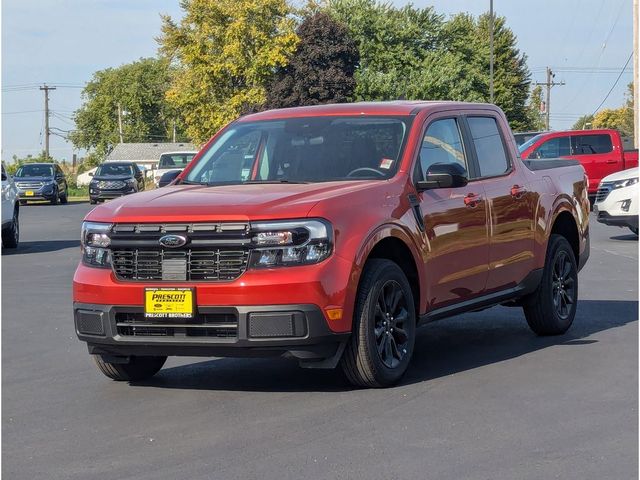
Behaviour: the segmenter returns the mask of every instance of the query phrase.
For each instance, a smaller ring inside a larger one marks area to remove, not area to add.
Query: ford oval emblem
[[[164,247],[171,248],[177,248],[183,246],[187,243],[188,239],[185,236],[179,235],[170,234],[162,236],[159,240],[160,245]]]

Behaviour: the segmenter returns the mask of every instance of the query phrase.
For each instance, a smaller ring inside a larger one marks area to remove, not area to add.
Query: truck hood
[[[601,182],[607,182],[623,180],[640,176],[639,175],[639,171],[638,167],[633,168],[614,173],[607,176],[602,179]]]
[[[308,184],[254,184],[219,186],[185,185],[169,186],[119,198],[98,206],[87,215],[86,220],[90,221],[114,223],[129,222],[135,223],[156,222],[238,221],[295,218],[304,218],[317,203],[323,200],[346,196],[388,182],[383,180],[327,182]],[[343,205],[349,206],[346,198]]]

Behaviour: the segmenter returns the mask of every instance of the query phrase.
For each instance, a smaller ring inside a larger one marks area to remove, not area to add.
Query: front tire
[[[68,190],[65,190],[63,194],[60,197],[60,202],[63,204],[67,204],[68,202]]]
[[[564,236],[553,234],[549,240],[542,279],[535,292],[525,299],[523,308],[529,327],[537,334],[543,336],[564,334],[573,322],[576,313],[578,294],[578,274],[576,261],[573,250]]]
[[[167,357],[163,356],[152,357],[150,356],[131,356],[129,363],[123,364],[106,362],[100,355],[94,355],[94,360],[99,370],[106,376],[116,381],[135,381],[144,380],[152,377],[161,369],[165,362]]]
[[[358,291],[355,308],[353,332],[341,360],[341,366],[348,380],[355,386],[368,387],[386,387],[395,384],[404,375],[412,356],[415,342],[416,316],[412,291],[405,274],[397,264],[387,259],[372,259],[366,263]]]
[[[9,227],[2,231],[2,244],[4,248],[8,248],[13,249],[18,247],[19,241],[19,211],[17,207],[15,207],[10,227]]]
[[[50,201],[51,205],[56,205],[58,204],[59,196],[59,192],[56,190],[53,197],[52,197]]]

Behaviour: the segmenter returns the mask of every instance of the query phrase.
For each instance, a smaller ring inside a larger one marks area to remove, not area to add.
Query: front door
[[[426,255],[428,308],[433,309],[464,301],[481,295],[484,291],[488,273],[488,256],[487,207],[481,183],[458,188],[443,188],[424,191],[419,194],[420,207],[423,213],[427,242]],[[429,118],[422,140],[416,170],[418,178],[427,173],[430,166],[436,163],[460,163],[469,173],[469,164],[462,138],[459,118]]]

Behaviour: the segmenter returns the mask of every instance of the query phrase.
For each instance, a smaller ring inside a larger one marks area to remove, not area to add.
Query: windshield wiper
[[[311,182],[304,181],[300,181],[284,179],[277,179],[275,180],[252,180],[243,182],[243,184],[308,184]]]

